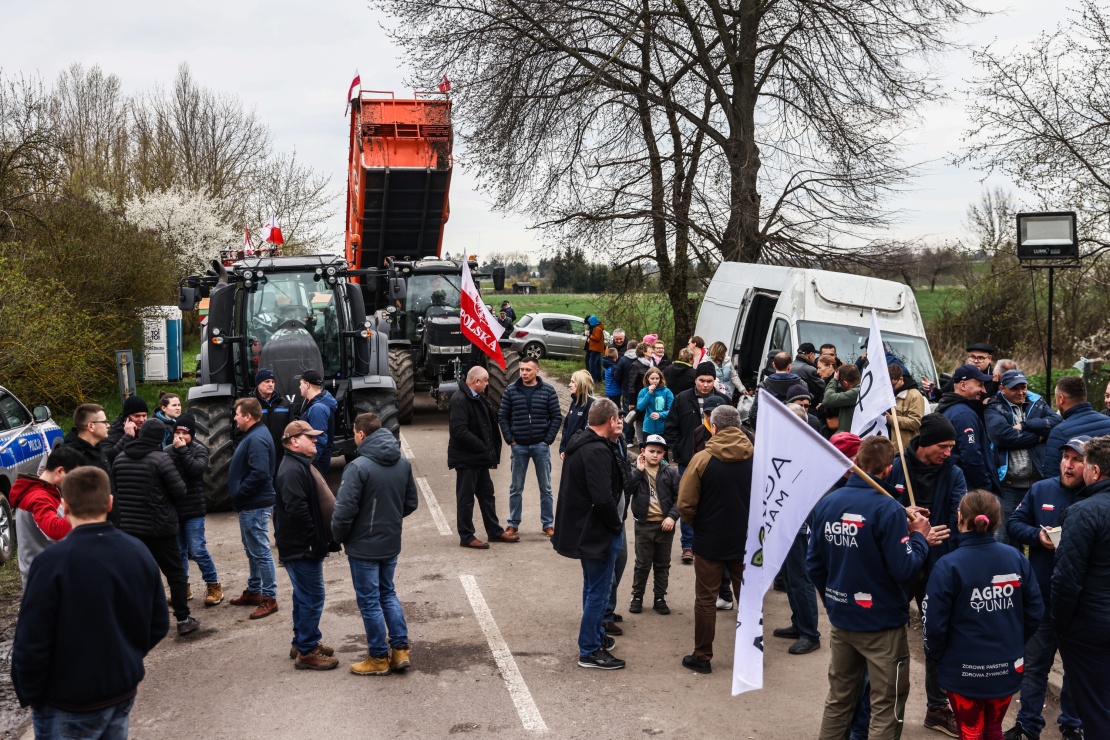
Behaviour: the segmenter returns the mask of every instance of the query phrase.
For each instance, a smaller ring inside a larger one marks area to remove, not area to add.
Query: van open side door
[[[765,350],[779,293],[759,290],[749,289],[745,302],[744,311],[733,341],[733,364],[746,388],[753,389],[757,385],[760,371],[765,364]]]

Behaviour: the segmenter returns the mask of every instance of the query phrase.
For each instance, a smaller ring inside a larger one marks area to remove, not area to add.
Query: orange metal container
[[[398,99],[390,92],[362,91],[357,101],[352,101],[346,222],[346,258],[351,266],[357,268],[382,267],[386,258],[415,259],[440,256],[444,226],[449,216],[448,194],[453,163],[453,130],[451,122],[451,101],[444,95],[436,93],[416,93],[412,99]]]

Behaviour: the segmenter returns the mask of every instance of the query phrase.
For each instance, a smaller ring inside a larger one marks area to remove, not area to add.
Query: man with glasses
[[[111,422],[107,420],[103,407],[97,404],[81,404],[73,413],[73,427],[64,439],[63,444],[77,452],[81,460],[78,465],[95,467],[109,473],[109,463],[103,443],[108,438],[108,430]]]
[[[807,418],[807,423],[816,431],[820,432],[821,423],[817,416],[812,413],[813,401],[813,397],[806,383],[802,382],[793,385],[788,389],[784,403],[789,404],[793,403],[805,410]]]
[[[975,343],[966,348],[966,364],[973,365],[983,374],[993,377],[989,380],[984,382],[985,389],[984,404],[994,397],[998,390],[999,383],[994,379],[993,356],[995,350],[991,345],[984,343]],[[953,392],[953,381],[950,380],[940,387],[928,379],[922,379],[922,393],[932,400],[937,401],[944,394]]]

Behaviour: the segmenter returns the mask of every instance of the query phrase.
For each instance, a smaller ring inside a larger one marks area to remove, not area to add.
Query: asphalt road
[[[789,641],[770,638],[769,629],[790,622],[785,595],[771,592],[766,601],[765,689],[730,697],[735,611],[719,612],[713,674],[697,675],[679,665],[693,642],[693,569],[679,562],[677,537],[669,597],[672,615],[627,614],[632,562],[621,585],[619,610],[626,615],[615,653],[629,662],[626,670],[609,672],[578,668],[576,643],[581,597],[581,571],[577,562],[557,556],[540,530],[538,493],[532,473],[525,491],[522,542],[479,551],[461,550],[455,530],[454,474],[446,468],[447,419],[428,402],[418,402],[414,423],[403,430],[406,454],[411,457],[421,492],[420,508],[406,520],[396,584],[408,621],[414,667],[403,675],[364,677],[351,674],[346,667],[366,656],[366,643],[344,554],[330,557],[325,564],[327,599],[321,626],[325,642],[335,647],[341,667],[330,672],[296,671],[288,657],[291,635],[291,587],[283,570],[278,575],[279,612],[264,620],[248,621],[248,609],[224,604],[204,609],[195,564],[191,573],[197,598],[192,603],[202,628],[186,638],[167,637],[150,655],[130,725],[134,738],[411,737],[499,737],[618,738],[668,737],[788,739],[815,737],[827,688],[828,646],[806,656],[788,655]],[[208,542],[228,598],[245,588],[246,564],[234,514],[208,516]],[[910,634],[915,654],[904,738],[941,738],[922,726],[925,708],[919,633]],[[507,515],[508,463],[494,471],[500,517]],[[558,491],[559,464],[552,473]],[[330,476],[338,487],[339,470]]]

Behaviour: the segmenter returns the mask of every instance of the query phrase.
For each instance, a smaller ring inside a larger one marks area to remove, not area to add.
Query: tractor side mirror
[[[183,311],[190,311],[194,310],[199,302],[199,294],[196,288],[189,287],[181,287],[179,290],[179,299],[178,308]]]
[[[402,278],[389,278],[389,296],[391,300],[403,301],[407,294],[407,290],[406,281]]]
[[[505,267],[497,267],[492,270],[492,276],[495,290],[500,291],[504,290],[506,275]]]

